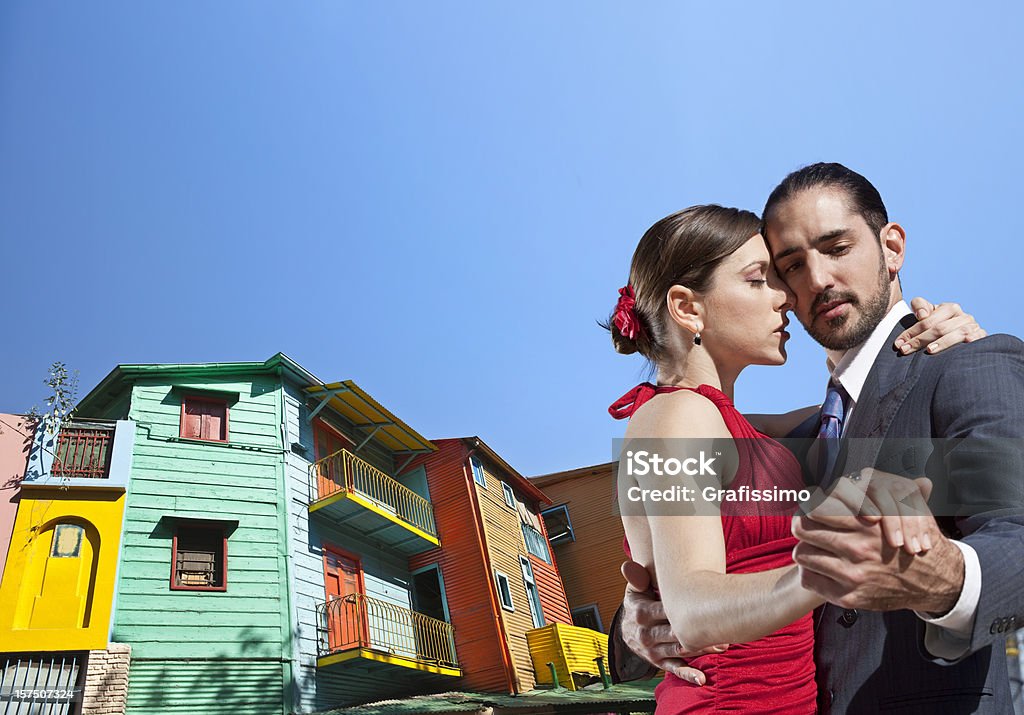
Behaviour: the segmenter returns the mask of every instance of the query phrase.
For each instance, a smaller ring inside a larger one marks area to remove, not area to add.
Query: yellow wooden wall
[[[525,633],[534,628],[519,560],[520,555],[527,556],[518,513],[506,505],[500,478],[484,462],[486,488],[476,485],[492,567],[508,576],[515,612],[499,609],[514,664],[520,692],[532,689],[535,684],[532,660]]]

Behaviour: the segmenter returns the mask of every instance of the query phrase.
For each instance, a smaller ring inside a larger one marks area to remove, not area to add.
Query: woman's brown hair
[[[710,288],[714,271],[720,263],[760,231],[761,220],[754,212],[715,205],[698,205],[677,212],[659,220],[648,229],[640,240],[632,259],[629,281],[635,296],[635,310],[642,329],[633,340],[622,334],[614,323],[614,310],[604,327],[610,330],[615,349],[624,355],[639,352],[654,363],[664,357],[666,349],[666,294],[672,285],[682,285],[698,293],[704,292]]]

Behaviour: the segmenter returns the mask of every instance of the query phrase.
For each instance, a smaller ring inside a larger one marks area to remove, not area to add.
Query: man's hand
[[[686,653],[673,635],[662,604],[650,589],[651,583],[650,574],[641,564],[631,561],[622,563],[621,572],[627,583],[623,604],[621,631],[623,640],[632,652],[648,661],[658,668],[672,673],[681,679],[696,685],[705,685],[706,679],[702,672],[687,665],[685,659],[711,653],[722,653],[728,648],[728,644],[713,646],[694,653]]]
[[[801,585],[840,607],[883,611],[905,609],[941,614],[949,611],[956,603],[963,585],[964,572],[963,557],[959,549],[941,534],[933,517],[919,501],[893,495],[910,494],[894,480],[913,481],[871,470],[865,470],[861,473],[877,484],[873,490],[846,478],[840,480],[832,494],[808,515],[793,518],[793,533],[800,542],[792,554],[800,569]],[[894,524],[917,522],[916,533],[927,535],[931,548],[922,554],[913,555],[893,544]],[[863,514],[863,505],[856,498],[858,493],[883,507],[874,513]],[[909,512],[895,513],[898,504],[904,510],[908,502],[914,505]],[[882,513],[890,526],[884,532]],[[927,490],[931,484],[920,483]]]

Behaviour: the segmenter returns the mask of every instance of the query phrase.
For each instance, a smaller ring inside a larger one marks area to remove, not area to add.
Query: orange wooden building
[[[615,612],[622,600],[625,584],[619,569],[625,557],[623,549],[624,532],[615,499],[617,463],[613,462],[535,477],[531,481],[550,498],[552,506],[544,510],[543,516],[553,549],[556,555],[575,625],[591,628],[606,633]]]
[[[518,693],[532,689],[537,681],[525,633],[551,623],[571,624],[570,610],[540,512],[549,499],[478,437],[432,440],[439,451],[417,458],[410,466],[424,465],[441,547],[413,556],[409,565],[413,573],[436,565],[441,573],[442,598],[448,609],[463,673],[458,689]]]

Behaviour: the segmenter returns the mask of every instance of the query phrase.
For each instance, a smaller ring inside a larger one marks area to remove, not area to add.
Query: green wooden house
[[[408,558],[438,545],[423,469],[403,471],[413,457],[437,448],[350,381],[326,384],[281,353],[264,362],[118,366],[78,404],[80,416],[133,420],[136,430],[111,640],[132,645],[127,712],[243,715],[307,712],[399,694],[443,690],[461,674],[443,592],[434,570],[411,572]]]

